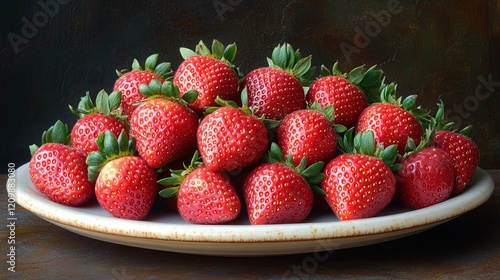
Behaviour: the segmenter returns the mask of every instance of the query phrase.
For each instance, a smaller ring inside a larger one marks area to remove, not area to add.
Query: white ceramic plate
[[[478,168],[469,186],[464,193],[433,206],[417,210],[411,210],[391,205],[376,217],[349,221],[339,221],[334,214],[311,215],[305,222],[296,224],[268,225],[250,225],[247,218],[243,216],[233,223],[225,225],[196,225],[187,223],[177,214],[165,212],[155,212],[145,221],[135,221],[113,218],[95,202],[88,206],[75,208],[62,205],[52,202],[35,189],[29,178],[28,165],[26,164],[18,168],[16,175],[16,199],[18,204],[40,217],[56,225],[81,235],[108,242],[156,250],[204,255],[233,256],[262,256],[327,251],[384,242],[417,233],[443,223],[477,207],[486,201],[492,194],[494,188],[493,179],[483,170]]]

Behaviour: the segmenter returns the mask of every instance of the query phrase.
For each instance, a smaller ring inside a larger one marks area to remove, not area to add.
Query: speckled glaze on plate
[[[333,213],[311,214],[304,223],[275,225],[250,225],[244,213],[239,219],[230,224],[220,225],[196,225],[187,223],[174,213],[155,211],[144,221],[132,221],[112,217],[95,202],[83,207],[69,207],[52,202],[35,189],[29,178],[28,163],[16,169],[16,200],[18,204],[40,217],[56,225],[81,235],[108,242],[149,249],[203,255],[226,256],[265,256],[327,251],[367,245],[397,239],[429,229],[475,208],[487,201],[493,192],[494,186],[492,178],[483,170],[478,168],[468,187],[464,193],[433,206],[417,210],[410,210],[392,204],[376,217],[349,221],[339,221]]]

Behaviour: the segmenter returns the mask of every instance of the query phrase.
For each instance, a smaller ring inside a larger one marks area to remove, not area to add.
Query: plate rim
[[[226,225],[162,224],[152,221],[135,221],[103,216],[97,216],[91,213],[82,212],[77,208],[58,204],[49,200],[36,190],[29,179],[28,168],[28,163],[16,168],[16,203],[41,218],[50,222],[54,222],[85,231],[119,237],[132,237],[153,241],[158,240],[170,242],[233,243],[269,243],[299,241],[312,241],[351,238],[362,236],[370,237],[390,232],[404,231],[437,225],[459,216],[481,205],[491,197],[494,189],[494,184],[490,175],[483,169],[477,168],[471,183],[463,193],[438,204],[425,208],[399,213],[356,220],[268,225]],[[89,219],[82,221],[69,221],[64,213],[73,213],[78,217],[83,216]],[[408,225],[401,227],[393,227],[393,221],[406,221]],[[120,226],[112,228],[105,226],[107,222]],[[439,216],[429,216],[431,212],[439,213]],[[466,204],[461,202],[467,198]],[[133,229],[136,227],[142,230]]]

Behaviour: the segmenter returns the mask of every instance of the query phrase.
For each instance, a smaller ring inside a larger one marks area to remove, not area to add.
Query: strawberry
[[[427,147],[409,154],[401,163],[403,168],[396,173],[397,186],[396,189],[396,195],[403,204],[409,207],[416,209],[427,207],[441,202],[445,200],[450,196],[453,186],[454,174],[453,163],[450,157],[447,153],[440,149],[432,147]]]
[[[183,158],[196,150],[196,133],[199,122],[197,115],[186,105],[196,99],[197,91],[192,91],[184,94],[181,99],[178,87],[170,81],[166,81],[162,84],[156,80],[152,80],[149,86],[141,83],[140,91],[148,98],[136,108],[130,117],[130,133],[135,137],[137,144],[137,150],[140,156],[153,168],[159,168],[169,163]]]
[[[313,163],[319,161],[327,162],[334,158],[337,148],[337,135],[332,116],[333,110],[333,106],[329,106],[325,108],[321,108],[320,104],[316,102],[307,109],[295,111],[285,116],[278,128],[277,133],[277,142],[284,154],[291,154],[294,164],[298,165],[304,156],[308,162]]]
[[[353,129],[351,128],[346,132],[342,141],[339,141],[344,153],[331,160],[326,166],[324,171],[325,177],[322,183],[322,187],[326,195],[326,199],[331,208],[340,220],[348,220],[372,217],[376,215],[386,207],[393,199],[396,188],[396,181],[391,168],[397,169],[401,167],[394,164],[397,156],[396,146],[392,145],[383,150],[381,148],[375,149],[373,132],[369,131],[362,134],[358,134],[353,138]]]
[[[253,115],[247,106],[239,107],[233,102],[229,102],[217,99],[218,104],[224,107],[217,108],[202,119],[198,128],[197,135],[198,148],[205,164],[209,169],[219,172],[236,170],[250,166],[260,160],[267,150],[268,144],[268,139],[266,127],[262,121]]]
[[[246,177],[244,185],[244,194],[250,223],[255,225],[262,224],[272,224],[295,223],[302,222],[309,214],[313,206],[313,192],[314,184],[319,184],[323,178],[321,171],[323,167],[323,162],[318,162],[311,165],[306,169],[307,162],[304,158],[298,166],[294,165],[289,157],[286,161],[281,151],[276,143],[272,143],[267,161],[258,166]]]
[[[71,132],[71,141],[73,146],[82,150],[86,157],[90,152],[98,150],[96,142],[99,133],[109,130],[117,137],[124,129],[128,134],[128,127],[124,122],[126,118],[114,111],[119,107],[121,100],[121,92],[112,92],[109,96],[103,89],[96,95],[96,105],[94,105],[88,92],[87,91],[86,96],[81,98],[77,108],[75,108],[70,105],[70,110],[79,117]]]
[[[239,71],[232,63],[235,57],[237,48],[235,43],[231,44],[226,47],[218,41],[214,39],[211,52],[201,40],[194,51],[186,48],[179,49],[184,60],[179,66],[173,78],[174,83],[180,88],[181,95],[190,90],[195,90],[199,92],[198,99],[189,105],[193,109],[198,112],[203,112],[206,107],[216,106],[215,99],[219,97],[226,100],[234,100],[238,97]]]
[[[374,94],[378,92],[382,82],[381,79],[383,71],[374,66],[365,71],[364,66],[360,66],[354,69],[348,74],[342,73],[338,68],[338,62],[336,62],[333,67],[332,71],[328,70],[323,64],[321,70],[322,76],[314,81],[313,81],[308,90],[306,95],[306,99],[309,104],[316,102],[325,107],[333,104],[336,123],[349,127],[353,127],[358,117],[365,108],[376,100]]]
[[[196,151],[190,165],[184,170],[171,170],[172,176],[158,181],[158,183],[170,186],[160,192],[160,197],[168,198],[177,195],[177,208],[182,218],[190,223],[201,224],[219,224],[228,222],[237,218],[241,210],[241,203],[235,189],[228,178],[207,168],[199,159],[198,153]]]
[[[290,44],[286,43],[276,47],[272,54],[272,58],[267,58],[269,67],[263,67],[255,69],[246,75],[242,86],[248,97],[248,105],[252,110],[256,116],[264,116],[268,119],[279,120],[283,119],[286,115],[294,111],[306,108],[305,94],[303,86],[308,85],[310,78],[314,72],[314,68],[311,68],[311,56],[303,58],[298,50],[296,52]]]
[[[435,133],[432,145],[443,150],[450,155],[453,162],[453,167],[455,174],[454,184],[452,194],[455,195],[460,194],[466,187],[473,175],[479,163],[480,155],[478,146],[474,142],[467,134],[462,134],[471,128],[469,127],[460,133],[452,131],[441,130]]]
[[[30,178],[36,188],[45,195],[52,201],[69,206],[79,206],[89,201],[94,194],[94,184],[88,180],[87,166],[85,162],[85,155],[75,148],[68,145],[70,141],[68,134],[68,127],[59,120],[57,123],[42,134],[42,146],[31,145],[30,149],[32,157],[29,163],[29,170]]]
[[[162,82],[166,79],[170,79],[173,74],[170,62],[164,62],[157,65],[158,59],[158,54],[153,54],[146,59],[144,70],[136,59],[133,60],[131,71],[126,70],[116,71],[118,78],[115,82],[113,91],[120,91],[122,94],[122,100],[119,109],[123,115],[130,116],[135,109],[135,104],[145,98],[139,91],[139,84],[149,84],[151,80],[155,79]]]
[[[396,84],[391,84],[383,87],[381,91],[381,102],[374,103],[368,106],[360,115],[356,124],[356,133],[362,133],[368,131],[373,131],[376,145],[380,144],[386,147],[393,144],[397,145],[398,154],[404,154],[406,145],[410,137],[417,145],[423,136],[423,128],[419,120],[428,115],[429,111],[419,108],[421,107],[414,108],[416,96],[408,96],[402,103],[400,98],[396,100],[395,94],[396,88]]]
[[[100,134],[96,142],[100,150],[89,153],[86,160],[88,167],[88,172],[89,180],[95,181],[95,193],[100,206],[114,217],[135,220],[143,220],[149,213],[154,203],[157,192],[157,176],[155,170],[148,166],[147,161],[136,155],[135,146],[135,139],[129,139],[125,132],[120,133],[118,139],[109,131]]]
[[[443,150],[450,155],[453,162],[455,175],[453,190],[451,195],[458,195],[463,191],[474,174],[479,163],[480,157],[480,152],[478,147],[475,142],[471,139],[472,130],[472,126],[468,126],[457,132],[454,128],[456,123],[446,121],[444,117],[444,104],[442,101],[436,105],[438,105],[438,109],[435,117],[430,118],[429,129],[432,129],[434,133],[432,140],[432,146],[439,148]]]

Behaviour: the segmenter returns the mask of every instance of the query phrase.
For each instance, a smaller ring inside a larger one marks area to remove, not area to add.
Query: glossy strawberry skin
[[[396,105],[387,103],[374,103],[366,108],[359,116],[356,126],[356,132],[361,133],[370,130],[374,132],[375,140],[375,144],[382,144],[385,148],[395,143],[398,147],[398,154],[404,154],[408,138],[412,138],[417,145],[419,144],[423,135],[423,128],[416,118],[407,111]]]
[[[303,177],[294,170],[281,163],[264,163],[255,168],[247,177],[244,184],[244,193],[250,222],[255,225],[262,224],[272,224],[295,223],[302,222],[309,214],[313,205],[313,192]]]
[[[380,159],[370,156],[359,154],[343,154],[338,156],[328,163],[324,171],[325,177],[322,183],[322,187],[326,194],[326,198],[329,205],[340,220],[348,220],[372,217],[376,215],[390,203],[394,196],[396,188],[396,180],[390,168]]]
[[[312,110],[298,110],[287,115],[282,121],[277,132],[277,141],[284,155],[292,154],[293,164],[298,165],[304,156],[309,165],[319,161],[328,162],[334,157],[337,149],[337,136],[335,130],[325,115],[320,112]]]
[[[171,162],[182,159],[196,150],[196,133],[198,125],[198,118],[195,113],[185,106],[175,101],[171,101],[163,98],[156,98],[140,104],[130,118],[130,134],[136,138],[137,146],[137,150],[140,156],[145,159],[149,166],[156,169],[161,167]]]
[[[31,180],[36,188],[45,195],[52,201],[62,204],[72,206],[78,206],[87,202],[94,194],[94,184],[88,180],[86,158],[80,151],[72,147],[61,144],[53,143],[48,143],[41,146],[32,157],[29,164],[29,172]]]
[[[115,217],[119,218],[135,220],[142,220],[146,217],[153,205],[158,189],[157,182],[157,176],[155,170],[148,166],[146,162],[141,158],[136,156],[125,156],[113,160],[107,163],[101,170],[96,180],[95,191],[97,199],[102,208]]]
[[[266,67],[253,70],[245,77],[243,86],[246,87],[248,98],[248,106],[253,109],[255,116],[264,116],[268,119],[279,120],[283,119],[286,115],[294,111],[306,108],[305,94],[302,86],[296,78],[284,70]]]
[[[194,110],[201,113],[206,107],[217,106],[215,100],[218,96],[222,99],[227,100],[236,100],[238,96],[238,76],[228,65],[217,59],[211,57],[195,55],[188,58],[180,64],[174,76],[173,82],[179,87],[181,94],[189,90],[197,90],[199,94],[197,100],[189,105]]]
[[[450,195],[453,188],[454,176],[453,163],[451,158],[447,153],[440,149],[431,147],[418,151],[402,161],[403,168],[396,173],[397,186],[396,195],[403,204],[414,209],[418,209],[430,206],[446,200]]]
[[[452,193],[454,195],[460,194],[466,187],[468,183],[474,174],[480,159],[480,152],[478,146],[468,137],[455,132],[445,131],[437,131],[433,140],[433,146],[437,147],[443,150],[451,156],[454,166],[455,174],[454,187]]]
[[[198,148],[205,165],[214,171],[220,172],[241,169],[256,163],[264,154],[267,150],[267,131],[263,123],[251,115],[246,115],[241,109],[226,107],[221,107],[214,112],[206,116],[201,122],[197,132],[197,136]]]
[[[165,81],[158,75],[147,71],[139,70],[128,72],[119,77],[115,82],[114,86],[113,91],[120,91],[122,94],[122,100],[120,106],[118,110],[124,115],[130,116],[136,108],[136,104],[141,101],[145,98],[139,91],[139,85],[144,84],[148,85],[151,81],[151,80],[155,79],[161,82]]]
[[[99,113],[89,114],[84,116],[77,121],[73,127],[71,133],[71,142],[74,147],[78,148],[86,155],[91,152],[99,150],[96,144],[96,140],[99,134],[108,130],[112,132],[117,138],[123,129],[128,133],[128,127],[124,123],[113,117],[104,115]]]
[[[309,104],[313,104],[315,101],[324,107],[333,105],[335,114],[335,123],[343,125],[349,128],[354,126],[358,117],[361,113],[368,105],[365,95],[359,88],[352,84],[344,78],[339,76],[324,76],[314,81],[307,92],[306,99]]]
[[[235,189],[228,178],[203,166],[196,169],[185,177],[179,188],[177,202],[178,211],[183,219],[189,222],[199,224],[219,224],[228,222],[237,218],[241,210],[241,203]]]

